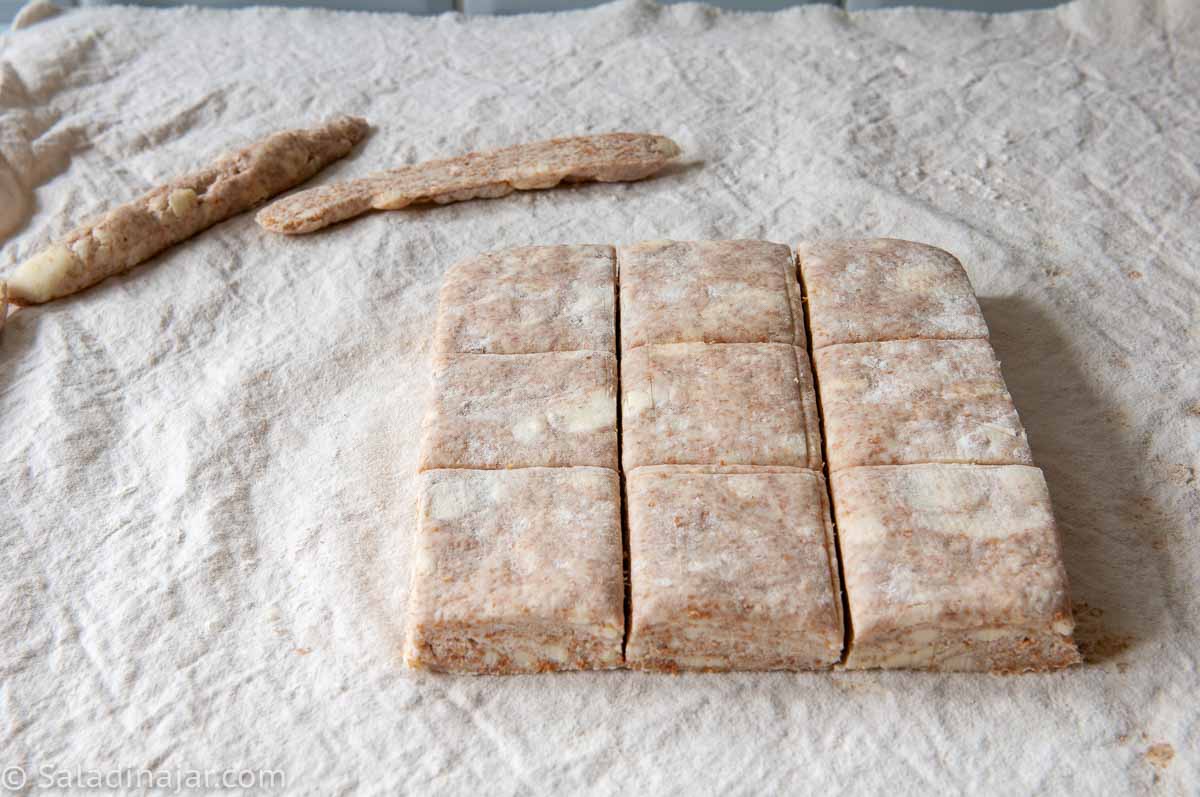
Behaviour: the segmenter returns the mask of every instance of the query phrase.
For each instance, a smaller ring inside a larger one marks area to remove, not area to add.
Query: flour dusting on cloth
[[[632,1],[550,16],[421,18],[323,11],[82,8],[0,37],[0,276],[87,218],[267,133],[338,112],[368,117],[377,128],[359,149],[305,186],[357,178],[382,168],[550,137],[628,130],[657,131],[681,143],[684,163],[640,184],[591,184],[370,216],[297,239],[268,234],[244,213],[83,294],[11,315],[0,344],[0,649],[0,762],[29,768],[281,769],[293,791],[694,793],[855,790],[878,793],[1187,791],[1200,781],[1200,730],[1193,711],[1200,686],[1200,368],[1200,240],[1194,223],[1200,186],[1200,8],[1191,0],[1080,0],[1054,10],[993,17],[913,9],[849,14],[817,5],[762,15]],[[447,266],[481,252],[517,245],[752,238],[779,242],[872,235],[927,242],[955,254],[968,271],[1059,521],[1085,665],[1059,673],[1008,678],[895,672],[654,676],[631,671],[509,678],[451,678],[405,673],[399,660],[415,512],[416,464],[438,287]]]

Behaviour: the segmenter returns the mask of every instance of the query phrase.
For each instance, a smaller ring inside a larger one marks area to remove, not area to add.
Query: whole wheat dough
[[[711,343],[784,343],[805,346],[804,322],[793,256],[789,247],[759,240],[731,240],[727,241],[650,241],[617,248],[620,277],[622,347],[627,350],[641,345],[694,342]]]
[[[986,338],[989,332],[968,278],[958,259],[944,250],[924,244],[896,239],[879,238],[858,240],[803,242],[797,245],[797,258],[803,278],[814,348],[841,343],[921,338],[930,339]]]
[[[912,340],[832,345],[813,352],[823,413],[825,442],[831,472],[852,466],[944,462],[988,464],[1033,464],[1024,429],[1003,379],[998,362],[988,340]]]
[[[443,278],[434,343],[434,353],[524,354],[557,351],[593,350],[615,353],[616,317],[616,283],[614,251],[611,246],[576,245],[520,247],[478,255],[454,265]]]
[[[808,359],[804,350],[787,344],[683,344],[641,346],[623,354],[621,365],[623,466],[628,470],[645,465],[678,464],[725,465],[780,465],[819,468],[821,464],[820,427]]]
[[[372,210],[394,210],[421,203],[444,204],[478,198],[498,198],[514,191],[551,188],[562,182],[602,181],[607,182],[639,180],[657,172],[680,153],[679,147],[667,137],[647,134],[613,133],[599,135],[556,139],[397,168],[353,181],[315,188],[284,198],[261,210],[256,221],[267,230],[288,234],[306,234]]]
[[[69,295],[126,270],[209,227],[309,179],[328,164],[346,155],[367,132],[367,123],[361,118],[342,116],[316,127],[277,132],[242,150],[222,156],[208,168],[180,177],[104,214],[99,219],[72,230],[66,237],[22,263],[9,279],[11,300],[18,305],[36,304]]]
[[[1042,471],[1031,466],[920,465],[854,468],[831,474],[832,490],[852,632],[846,663],[847,668],[909,668],[942,670],[1011,671],[1055,669],[1080,660],[1072,638],[1074,626],[1060,544]]]
[[[636,469],[626,474],[631,578],[631,628],[625,657],[630,668],[657,670],[717,670],[824,669],[840,660],[843,630],[836,557],[824,481],[818,472],[797,468],[658,466]]]
[[[528,468],[512,470],[435,470],[422,473],[404,656],[408,667],[444,671],[497,674],[572,669],[601,669],[621,666],[624,625],[623,559],[619,478],[614,470],[598,468]]]
[[[433,397],[424,421],[420,468],[493,468],[595,466],[617,469],[617,361],[611,353],[583,351],[519,355],[448,355],[435,362]]]

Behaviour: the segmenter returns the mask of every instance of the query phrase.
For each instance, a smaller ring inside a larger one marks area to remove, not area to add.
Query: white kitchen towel
[[[916,9],[848,14],[826,6],[755,15],[633,1],[548,17],[420,18],[306,10],[82,9],[0,38],[0,275],[85,218],[266,133],[343,112],[366,116],[376,128],[360,150],[315,178],[316,184],[420,160],[558,135],[618,130],[661,131],[686,147],[685,163],[646,183],[579,186],[448,206],[377,214],[306,237],[276,237],[242,215],[85,294],[12,315],[0,346],[0,764],[24,769],[27,785],[107,773],[279,770],[295,792],[677,793],[1193,793],[1200,778],[1200,366],[1200,5],[1192,0],[1081,0],[1054,10],[993,17]],[[656,676],[621,672],[498,678],[412,676],[399,663],[414,501],[414,471],[439,277],[452,262],[476,252],[518,244],[750,237],[774,240],[883,234],[929,242],[958,254],[971,275],[1038,462],[1045,468],[1062,531],[1086,664],[1062,673],[1016,677],[891,672]]]

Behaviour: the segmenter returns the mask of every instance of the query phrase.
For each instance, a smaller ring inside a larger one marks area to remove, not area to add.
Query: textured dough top
[[[509,626],[600,626],[618,640],[625,629],[619,482],[616,472],[605,468],[529,468],[503,471],[435,470],[421,474],[418,531],[413,552],[413,577],[408,609],[410,626],[440,624],[491,628]]]
[[[661,466],[635,469],[627,477],[633,621],[635,628],[659,625],[680,628],[685,618],[712,622],[714,635],[727,623],[736,627],[761,626],[779,634],[809,633],[828,640],[832,661],[839,657],[842,641],[841,601],[824,478],[814,471],[797,468],[720,468],[689,466]]]
[[[804,320],[792,253],[787,246],[756,240],[734,240],[726,241],[651,241],[618,248],[621,294],[622,347],[626,350],[642,345],[693,342],[718,343],[750,343],[773,342],[805,346]]]
[[[804,350],[785,344],[683,344],[643,346],[625,353],[622,361],[623,423],[623,464],[627,471],[643,465],[678,464],[727,465],[782,465],[819,468],[821,464],[821,441],[818,415],[807,356]]]
[[[831,477],[845,583],[856,637],[912,628],[955,629],[984,627],[1048,629],[1067,637],[1073,632],[1073,624],[1061,549],[1044,478],[1039,469],[1025,466],[930,465],[870,467],[840,471]]]
[[[494,468],[596,466],[617,469],[616,359],[612,354],[597,352],[563,352],[527,355],[448,355],[435,361],[433,400],[424,420],[421,469],[445,468]]]
[[[944,339],[985,338],[989,333],[968,277],[957,258],[936,247],[902,240],[881,238],[843,241],[803,242],[797,245],[799,266],[803,275],[814,349],[839,343],[921,338]]]
[[[940,462],[992,464],[1033,464],[1028,442],[990,344],[985,340],[911,340],[829,346],[814,353],[823,409],[826,450],[831,472],[854,466]]]
[[[507,354],[581,350],[615,352],[615,301],[616,285],[614,252],[611,246],[578,245],[522,247],[486,253],[460,262],[448,271],[443,283],[434,345],[436,354],[463,353]]]

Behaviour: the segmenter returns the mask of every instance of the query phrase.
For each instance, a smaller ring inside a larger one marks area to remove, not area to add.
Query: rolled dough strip
[[[886,668],[1003,672],[1057,669],[1080,661],[1072,636],[1074,626],[1060,544],[1044,478],[1040,469],[1021,465],[993,466],[927,464],[854,468],[832,473],[831,485],[852,630],[845,667],[849,669]]]
[[[591,136],[555,139],[393,169],[349,182],[318,187],[289,196],[266,207],[256,217],[259,224],[268,230],[288,234],[305,234],[373,210],[393,210],[420,203],[444,204],[478,198],[497,198],[517,190],[550,189],[561,182],[612,182],[640,180],[658,171],[681,151],[669,138],[648,134],[613,133]]]
[[[78,227],[57,243],[22,263],[10,279],[11,301],[23,305],[41,303],[72,294],[126,270],[209,227],[309,179],[328,164],[346,155],[365,134],[368,124],[360,118],[342,116],[317,127],[277,132],[242,150],[225,155],[209,167],[174,180],[106,213],[97,221]]]

